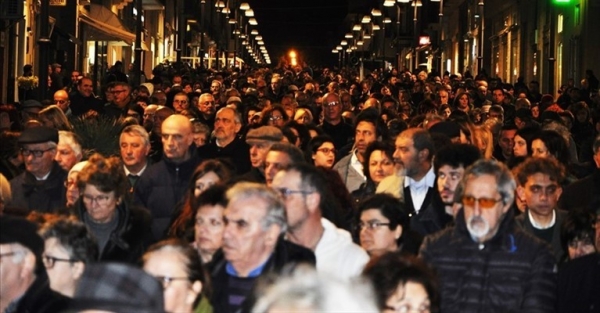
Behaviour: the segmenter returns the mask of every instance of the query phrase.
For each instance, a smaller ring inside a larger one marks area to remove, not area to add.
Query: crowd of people
[[[361,79],[353,69],[316,69],[279,65],[273,68],[239,68],[216,72],[157,66],[151,80],[136,86],[117,63],[101,87],[101,98],[93,94],[94,80],[73,70],[72,80],[53,89],[50,100],[23,99],[19,104],[0,106],[2,151],[0,167],[0,312],[50,312],[98,310],[115,312],[600,312],[600,98],[597,79],[591,69],[577,87],[571,79],[556,96],[540,93],[538,82],[519,79],[513,85],[491,77],[395,69],[370,71]]]

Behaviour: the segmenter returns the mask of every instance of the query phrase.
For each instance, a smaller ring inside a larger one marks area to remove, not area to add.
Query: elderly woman
[[[85,224],[78,221],[62,217],[45,224],[39,232],[45,243],[44,253],[41,257],[50,281],[50,287],[55,291],[69,297],[73,297],[78,282],[82,275],[86,265],[96,261],[98,256],[98,247],[95,239],[89,231]]]
[[[202,296],[202,291],[211,289],[206,286],[208,283],[203,266],[198,255],[194,249],[184,242],[174,239],[170,239],[158,243],[150,247],[143,257],[143,269],[149,274],[155,277],[162,283],[164,292],[164,311],[169,312],[187,313],[196,312],[208,313],[213,311],[210,305],[207,298]]]
[[[360,244],[372,258],[377,257],[388,252],[401,251],[413,255],[417,255],[422,239],[419,235],[409,229],[409,217],[404,207],[403,203],[391,195],[387,194],[375,194],[361,202],[358,207],[359,218],[356,229],[357,228]]]
[[[59,131],[59,141],[57,145],[57,152],[55,158],[58,163],[64,170],[68,172],[73,166],[81,160],[83,156],[81,144],[75,133],[68,131]]]
[[[152,240],[150,229],[151,215],[145,210],[135,208],[125,201],[128,190],[127,178],[124,173],[122,165],[118,157],[105,158],[99,154],[94,154],[89,158],[88,164],[79,172],[77,184],[81,193],[80,197],[75,204],[75,213],[80,221],[86,225],[97,239],[100,261],[109,261],[131,263],[137,263],[148,245]]]
[[[87,161],[83,161],[76,164],[72,167],[68,173],[67,178],[65,182],[66,194],[66,204],[67,208],[71,208],[76,202],[80,196],[80,191],[77,184],[79,172],[87,165]]]
[[[367,147],[363,164],[363,170],[364,174],[367,179],[358,189],[352,192],[352,197],[355,203],[357,203],[368,196],[373,195],[378,185],[384,178],[394,174],[397,171],[396,166],[393,160],[394,147],[390,142],[374,141]]]

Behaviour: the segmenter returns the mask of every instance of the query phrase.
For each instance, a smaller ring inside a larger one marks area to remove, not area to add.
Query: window
[[[558,16],[557,23],[557,33],[561,34],[563,30],[563,26],[564,18],[563,14],[559,14]]]

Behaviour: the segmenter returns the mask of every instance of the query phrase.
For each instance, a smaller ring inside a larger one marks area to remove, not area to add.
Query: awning
[[[135,34],[131,32],[122,24],[117,15],[104,6],[96,4],[89,4],[90,10],[86,10],[83,6],[79,6],[79,14],[80,20],[90,26],[87,31],[86,34],[88,40],[99,41],[124,41],[127,45],[131,45],[135,40]]]

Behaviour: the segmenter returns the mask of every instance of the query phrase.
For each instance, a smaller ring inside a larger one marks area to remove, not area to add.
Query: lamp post
[[[50,49],[49,26],[49,1],[41,1],[40,12],[39,19],[40,17],[40,37],[38,41],[39,47],[38,63],[39,65],[39,82],[40,94],[39,92],[40,101],[45,100],[49,98],[48,92],[49,94],[48,78],[49,74],[48,70]]]
[[[136,0],[136,9],[137,13],[136,20],[136,34],[135,45],[134,66],[134,70],[137,72],[134,84],[135,83],[138,87],[141,83],[142,63],[142,53],[141,38],[141,34],[143,30],[142,19],[142,0]]]
[[[477,64],[478,68],[478,71],[482,71],[483,67],[484,42],[485,41],[484,32],[485,27],[484,16],[484,0],[479,0],[478,3],[478,9],[480,17],[480,28],[479,35],[480,33],[479,44],[479,49],[477,58],[478,60]]]

